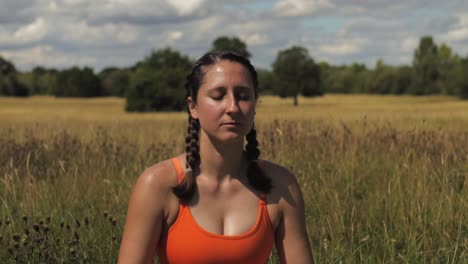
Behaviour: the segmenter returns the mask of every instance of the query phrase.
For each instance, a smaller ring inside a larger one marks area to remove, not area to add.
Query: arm
[[[160,237],[163,224],[166,200],[168,200],[168,193],[170,189],[167,183],[167,176],[157,167],[148,169],[139,177],[132,192],[129,203],[126,222],[121,243],[118,264],[133,263],[153,263],[154,256]]]
[[[302,193],[295,177],[288,171],[284,178],[287,182],[283,197],[279,202],[282,213],[282,218],[276,231],[275,242],[281,264],[288,263],[308,264],[313,263],[313,259],[311,249],[308,238],[305,221],[304,203]]]

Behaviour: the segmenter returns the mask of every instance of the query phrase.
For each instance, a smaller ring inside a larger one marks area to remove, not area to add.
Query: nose
[[[227,113],[231,113],[230,114],[239,112],[239,103],[235,96],[234,95],[230,95],[227,102]]]

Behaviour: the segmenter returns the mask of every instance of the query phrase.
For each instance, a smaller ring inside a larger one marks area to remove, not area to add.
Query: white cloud
[[[414,37],[407,37],[403,39],[400,46],[403,50],[408,51],[413,51],[417,46],[419,41],[418,38]]]
[[[320,52],[331,55],[347,55],[354,54],[360,51],[362,46],[362,44],[357,43],[353,43],[346,41],[344,41],[344,42],[332,44],[328,44],[322,45],[319,47],[319,52]]]
[[[46,23],[43,18],[39,17],[36,20],[29,24],[27,24],[16,29],[8,29],[0,27],[0,43],[15,45],[22,44],[39,41],[45,37],[48,31]]]
[[[245,35],[241,35],[241,39],[246,42],[247,45],[250,46],[264,45],[270,42],[270,38],[268,35],[264,34],[260,34],[254,33],[255,34]]]
[[[459,55],[465,56],[468,51],[468,12],[468,1],[397,0],[393,1],[379,0],[372,1],[360,0],[279,0],[273,1],[255,0],[45,0],[0,0],[0,55],[8,54],[19,68],[38,64],[68,66],[86,63],[98,69],[104,66],[130,65],[141,59],[152,50],[169,46],[192,57],[198,57],[208,49],[215,38],[223,35],[240,37],[248,46],[254,64],[269,68],[278,51],[294,45],[301,45],[308,48],[311,55],[318,60],[328,59],[330,63],[367,63],[372,66],[377,58],[393,63],[410,62],[420,36],[432,35],[437,43],[445,42]]]
[[[0,54],[1,54],[6,58],[12,61],[17,65],[21,67],[43,66],[50,67],[67,67],[73,65],[78,65],[82,66],[95,64],[97,61],[97,59],[89,56],[74,56],[71,54],[67,54],[56,51],[53,46],[47,45],[43,45],[41,46],[37,46],[30,48],[14,50],[15,51],[4,51],[0,50]]]
[[[179,40],[183,35],[184,34],[180,31],[173,31],[169,33],[169,40],[174,41]]]
[[[180,15],[187,15],[192,13],[203,4],[204,0],[168,0],[169,3],[177,10]]]
[[[64,43],[70,43],[75,46],[88,45],[107,45],[111,44],[113,45],[124,44],[126,45],[138,41],[140,37],[139,30],[130,25],[112,24],[108,24],[96,26],[91,26],[85,21],[80,21],[75,23],[66,24],[62,29],[64,33],[60,38]]]
[[[43,38],[47,33],[47,29],[45,21],[42,17],[39,17],[32,23],[23,27],[19,28],[14,34],[14,38],[24,42],[28,42],[37,41]]]
[[[276,14],[280,16],[302,16],[306,15],[315,14],[324,9],[331,8],[335,5],[328,0],[280,0],[274,5],[273,9]]]

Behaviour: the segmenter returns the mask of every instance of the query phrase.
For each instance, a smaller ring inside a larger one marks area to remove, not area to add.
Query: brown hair
[[[186,96],[192,98],[196,103],[199,88],[203,80],[204,74],[202,67],[205,66],[213,65],[220,61],[225,60],[236,62],[247,68],[251,76],[254,87],[255,100],[258,98],[258,85],[257,72],[248,59],[238,54],[228,51],[216,51],[212,52],[208,52],[195,62],[191,69],[191,73],[187,76],[185,85],[186,91]],[[192,118],[189,111],[188,125],[185,150],[186,154],[186,172],[183,181],[176,186],[172,188],[174,193],[181,201],[186,203],[194,194],[196,187],[195,176],[199,169],[200,162],[199,149],[199,135],[200,125],[198,120]],[[249,163],[247,173],[247,177],[250,185],[254,188],[264,193],[269,193],[272,187],[271,179],[265,175],[259,166],[258,159],[260,152],[259,148],[254,125],[251,130],[246,136],[247,143],[245,149],[246,156]]]

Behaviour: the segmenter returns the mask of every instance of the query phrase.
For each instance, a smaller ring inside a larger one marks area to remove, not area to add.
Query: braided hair
[[[196,189],[196,184],[195,177],[199,171],[200,160],[199,149],[199,138],[200,124],[198,119],[193,119],[188,108],[189,113],[187,134],[185,142],[186,162],[186,172],[182,182],[172,188],[174,193],[183,203],[187,203],[194,194]],[[215,51],[207,53],[195,62],[191,69],[191,73],[187,76],[185,85],[186,93],[186,97],[191,97],[194,102],[196,102],[199,88],[203,80],[204,74],[202,67],[212,65],[224,60],[236,62],[247,68],[251,76],[254,87],[255,100],[258,98],[258,85],[257,72],[248,59],[240,55],[230,51]],[[249,162],[247,170],[247,176],[249,184],[255,189],[265,193],[269,193],[272,187],[271,179],[261,171],[258,163],[258,159],[260,155],[255,127],[254,126],[246,136],[247,143],[245,149],[245,155]]]

